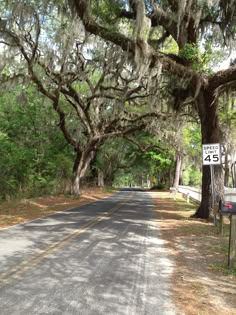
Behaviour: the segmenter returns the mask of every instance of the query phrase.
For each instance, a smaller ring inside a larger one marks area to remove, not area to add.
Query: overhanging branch
[[[150,145],[146,147],[144,147],[138,142],[131,138],[126,135],[124,135],[123,138],[125,139],[136,146],[137,146],[139,150],[143,153],[145,153],[152,150],[153,149],[158,149],[158,151],[163,151],[163,148],[162,148],[157,145]]]

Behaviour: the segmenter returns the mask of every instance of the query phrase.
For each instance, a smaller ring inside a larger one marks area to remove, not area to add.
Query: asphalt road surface
[[[172,315],[177,314],[169,291],[170,285],[170,277],[173,269],[173,265],[158,231],[158,224],[155,219],[153,203],[150,193],[138,191],[122,191],[108,198],[46,217],[0,231],[0,315],[36,315],[40,314],[91,315]]]

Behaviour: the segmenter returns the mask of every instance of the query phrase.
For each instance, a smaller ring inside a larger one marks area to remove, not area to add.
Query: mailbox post
[[[229,240],[228,259],[228,267],[233,269],[236,262],[236,202],[221,202],[220,205],[220,211],[222,215],[225,214],[230,215],[230,233]]]

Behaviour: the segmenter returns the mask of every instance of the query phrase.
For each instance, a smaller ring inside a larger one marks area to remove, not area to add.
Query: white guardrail
[[[201,189],[188,186],[178,186],[178,192],[179,192],[189,197],[189,198],[199,202],[201,201]],[[225,192],[224,190],[225,197],[225,201],[229,201],[236,202],[236,188],[231,188],[225,187]]]

